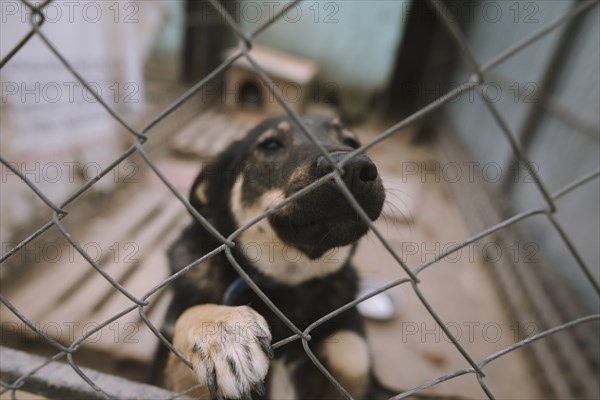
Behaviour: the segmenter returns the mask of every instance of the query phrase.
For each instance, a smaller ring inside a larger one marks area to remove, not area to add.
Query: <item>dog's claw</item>
[[[266,393],[266,389],[263,381],[258,381],[260,382],[257,382],[254,389],[256,393],[260,396],[264,396]]]
[[[252,400],[252,395],[251,397],[250,391],[244,391],[242,394],[242,400]]]
[[[274,356],[270,346],[271,338],[269,328],[264,317],[248,306],[236,306],[200,305],[187,310],[180,318],[177,323],[184,326],[180,336],[175,335],[174,342],[190,361],[196,380],[202,385],[204,395],[212,400],[234,399],[239,400],[251,400],[253,395],[258,398],[266,392],[262,383],[268,373],[270,357]],[[205,327],[206,320],[219,329],[208,334]],[[237,327],[248,326],[253,328],[242,333]]]
[[[207,377],[208,388],[210,393],[211,399],[212,400],[222,400],[222,398],[218,392],[216,376],[216,373],[213,365],[211,368],[208,368]]]
[[[259,339],[260,344],[263,350],[267,355],[269,359],[273,359],[274,357],[274,352],[271,346],[270,341],[267,337],[261,336]]]

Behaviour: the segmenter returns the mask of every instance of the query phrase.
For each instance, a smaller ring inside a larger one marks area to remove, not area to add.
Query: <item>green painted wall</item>
[[[385,87],[392,73],[395,57],[402,35],[404,22],[410,2],[406,0],[352,0],[322,1],[308,0],[293,7],[283,18],[261,33],[257,38],[257,43],[312,59],[318,63],[320,68],[319,78],[321,82],[333,81],[342,87],[362,91],[371,92]],[[271,1],[241,0],[235,11],[235,18],[244,30],[249,30],[268,19],[270,14],[280,11],[287,2]]]
[[[154,49],[160,53],[174,55],[179,55],[183,48],[185,24],[185,1],[160,0],[160,5],[164,12],[163,18],[164,18],[162,27],[154,43]]]

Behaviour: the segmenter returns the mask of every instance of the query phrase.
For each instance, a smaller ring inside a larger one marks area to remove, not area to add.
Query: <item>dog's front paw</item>
[[[189,309],[181,315],[176,324],[173,344],[193,366],[193,371],[198,383],[208,388],[212,398],[250,399],[253,390],[260,395],[265,394],[263,381],[269,368],[269,358],[273,357],[271,346],[271,335],[265,319],[251,308],[246,306],[234,307],[214,305],[201,305]]]

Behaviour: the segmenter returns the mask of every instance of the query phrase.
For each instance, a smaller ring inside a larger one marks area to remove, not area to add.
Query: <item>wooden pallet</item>
[[[86,261],[69,246],[66,241],[57,244],[64,251],[59,262],[44,262],[34,265],[9,285],[3,285],[2,294],[42,331],[64,345],[69,345],[75,340],[133,304],[131,300],[115,288]],[[167,192],[151,197],[145,189],[132,196],[109,216],[98,216],[90,220],[90,227],[81,238],[74,238],[95,258],[94,250],[100,248],[103,252],[97,263],[112,277],[138,298],[168,276],[166,248],[189,220],[186,208]],[[113,322],[83,342],[82,348],[121,360],[144,363],[150,363],[157,339],[140,318],[139,313],[135,310]],[[36,337],[32,331],[3,305],[0,314],[3,330],[3,339],[9,335],[16,335],[31,339]],[[150,303],[145,309],[150,321],[159,328],[171,297],[168,290],[162,289],[149,298]],[[39,249],[50,248],[48,243],[41,243]]]
[[[112,201],[108,212],[91,216],[85,223],[72,226],[69,217],[63,221],[67,229],[103,270],[138,298],[168,277],[166,249],[191,219],[186,209],[164,186],[154,175],[150,174],[140,181],[141,185],[124,191]],[[40,330],[66,347],[101,324],[132,306],[133,302],[114,287],[61,237],[57,240],[42,235],[38,240],[27,246],[28,255],[22,256],[28,261],[21,273],[2,283],[1,293]],[[255,115],[238,118],[211,109],[201,114],[186,127],[174,135],[170,145],[174,153],[186,158],[157,160],[157,165],[174,185],[183,193],[187,191],[200,166],[199,160],[214,156],[236,138],[241,136],[262,117]],[[158,339],[142,320],[137,310],[133,310],[86,339],[76,354],[76,358],[91,361],[91,367],[100,354],[106,366],[98,368],[110,371],[123,365],[147,365],[152,362]],[[42,352],[49,348],[43,339],[4,306],[0,304],[1,344]],[[153,294],[144,310],[153,325],[160,329],[171,295],[167,287]],[[54,249],[59,249],[61,256],[54,257]],[[128,377],[140,378],[141,372]],[[39,263],[34,257],[41,254]]]

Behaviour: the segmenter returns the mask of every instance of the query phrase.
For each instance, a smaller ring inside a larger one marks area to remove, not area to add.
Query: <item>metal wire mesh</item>
[[[335,170],[241,227],[226,238],[197,212],[160,170],[147,153],[144,144],[155,126],[198,92],[212,79],[232,65],[238,59],[245,58],[276,100],[302,131],[321,151],[324,157],[334,164],[329,154],[321,147],[308,126],[304,125],[298,114],[285,101],[267,74],[250,54],[254,39],[301,0],[289,3],[265,23],[249,32],[243,32],[218,1],[210,0],[210,3],[239,39],[238,49],[217,68],[197,83],[140,129],[130,126],[101,98],[91,89],[86,81],[61,54],[41,29],[44,22],[43,10],[52,0],[36,6],[25,0],[20,0],[31,12],[31,29],[14,48],[0,62],[0,67],[5,66],[33,36],[38,37],[70,73],[93,95],[100,105],[135,138],[134,143],[105,169],[60,204],[55,204],[26,176],[13,167],[12,163],[0,156],[0,162],[20,178],[53,212],[53,218],[1,256],[0,262],[4,262],[22,248],[52,227],[56,227],[60,233],[81,256],[108,282],[131,301],[131,305],[66,346],[59,343],[37,327],[23,313],[0,293],[0,301],[25,324],[56,349],[57,353],[11,382],[0,382],[4,392],[11,391],[14,397],[17,390],[27,389],[30,378],[42,368],[55,361],[64,358],[75,372],[98,394],[108,398],[107,387],[101,387],[74,362],[73,356],[85,340],[121,317],[136,310],[144,322],[163,344],[191,367],[191,363],[182,356],[148,319],[145,309],[150,297],[182,275],[216,254],[224,252],[233,267],[252,289],[270,308],[290,330],[290,337],[273,345],[274,349],[299,340],[312,361],[346,398],[352,398],[347,391],[318,360],[311,348],[311,331],[359,303],[399,285],[409,285],[443,332],[471,367],[452,372],[397,394],[394,399],[403,398],[440,383],[463,375],[472,374],[487,397],[493,399],[494,395],[486,384],[486,366],[509,353],[538,340],[581,324],[600,320],[600,315],[589,315],[552,328],[529,337],[486,357],[482,360],[475,360],[458,341],[420,289],[420,275],[425,269],[465,247],[519,222],[536,215],[543,215],[550,221],[584,274],[600,297],[600,287],[569,237],[555,218],[557,200],[598,177],[600,169],[579,178],[555,193],[550,193],[532,165],[506,120],[482,89],[488,71],[575,17],[592,9],[598,2],[584,2],[570,12],[483,63],[478,62],[459,27],[447,18],[447,11],[443,3],[433,0],[429,2],[443,27],[456,43],[472,69],[471,79],[381,133],[340,162]],[[412,268],[408,266],[366,215],[343,182],[341,175],[345,166],[353,156],[363,153],[407,126],[427,116],[460,94],[475,88],[510,146],[514,155],[535,179],[536,186],[545,201],[545,206],[519,213],[466,239],[456,246]],[[294,325],[260,289],[238,263],[232,251],[236,239],[246,230],[278,209],[313,190],[333,177],[343,195],[407,275],[355,300],[319,319],[303,330]],[[140,297],[135,296],[108,274],[72,237],[62,221],[70,215],[66,207],[134,153],[138,153],[155,174],[201,225],[205,227],[221,244],[212,251],[150,289]]]

